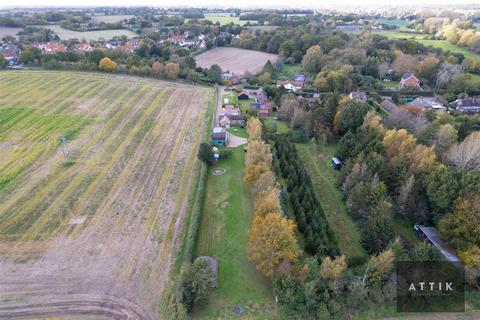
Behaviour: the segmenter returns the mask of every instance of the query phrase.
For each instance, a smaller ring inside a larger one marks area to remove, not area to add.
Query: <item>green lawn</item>
[[[211,13],[209,14],[205,14],[205,19],[212,21],[214,24],[218,21],[220,25],[224,25],[228,24],[232,22],[236,24],[238,24],[242,26],[246,24],[248,22],[253,23],[257,23],[257,21],[253,20],[240,20],[239,17],[231,17],[229,13]]]
[[[236,92],[230,92],[232,93],[227,93],[223,95],[222,99],[222,105],[225,104],[230,104],[237,105],[238,101],[237,95]],[[226,103],[227,101],[228,99],[228,103]]]
[[[289,128],[287,123],[283,121],[277,120],[275,118],[277,114],[275,111],[273,114],[264,120],[265,126],[268,127],[276,127],[276,133],[279,134],[286,134],[289,132],[290,128]]]
[[[397,89],[399,84],[399,82],[397,81],[383,81],[382,83],[384,88],[387,89]]]
[[[313,182],[316,194],[325,213],[330,227],[336,236],[341,251],[348,259],[357,256],[364,256],[367,254],[361,244],[361,236],[354,222],[348,213],[341,195],[335,186],[335,172],[330,166],[330,162],[335,150],[335,146],[322,146],[311,144],[297,144],[297,149],[302,160]]]
[[[232,134],[239,137],[245,138],[249,137],[248,136],[246,129],[247,128],[242,128],[237,126],[233,126],[229,128],[228,127],[227,131]]]
[[[299,73],[302,69],[302,65],[300,64],[285,64],[282,69],[278,72],[278,77],[285,77],[290,78],[294,76]]]
[[[255,99],[251,98],[252,99],[239,100],[239,106],[242,112],[245,113],[250,107],[251,109],[250,104],[253,102],[255,102]]]
[[[395,31],[375,31],[375,33],[379,34],[386,37],[390,39],[414,39],[418,42],[423,44],[427,46],[431,46],[435,48],[440,48],[446,51],[450,51],[456,53],[460,53],[469,58],[477,60],[480,60],[480,55],[471,52],[465,49],[452,44],[446,40],[435,40],[427,39],[431,36],[427,34],[421,34],[407,33]]]
[[[236,305],[244,308],[246,312],[244,316],[250,319],[261,319],[270,318],[275,315],[272,293],[272,289],[268,280],[257,272],[253,263],[249,260],[245,247],[248,239],[247,235],[253,216],[253,197],[243,183],[243,172],[245,156],[244,146],[233,149],[231,158],[223,160],[208,169],[208,173],[205,198],[196,251],[197,256],[206,255],[214,257],[218,263],[218,286],[214,291],[207,306],[200,311],[195,313],[195,317],[205,319],[229,319],[238,318],[232,310]],[[218,168],[227,169],[225,174],[213,176],[213,171]]]
[[[450,51],[455,53],[459,53],[463,54],[466,58],[468,58],[480,61],[480,55],[469,51],[463,48],[457,46],[445,40],[416,40],[419,42],[427,46],[431,46],[436,48],[440,48],[444,50],[445,51]]]

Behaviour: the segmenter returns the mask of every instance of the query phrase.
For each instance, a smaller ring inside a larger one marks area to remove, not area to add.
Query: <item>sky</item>
[[[108,0],[16,0],[12,1],[6,0],[0,0],[0,6],[22,6],[26,7],[47,6],[147,6],[168,7],[177,6],[200,7],[218,7],[233,6],[243,8],[259,7],[296,8],[342,7],[375,6],[383,6],[387,5],[398,6],[438,5],[461,4],[480,4],[479,0],[376,0],[278,0],[239,0],[231,2],[230,1],[206,0]]]

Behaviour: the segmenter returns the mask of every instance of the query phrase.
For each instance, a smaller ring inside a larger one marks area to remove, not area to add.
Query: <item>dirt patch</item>
[[[196,57],[196,61],[197,65],[203,68],[209,68],[211,65],[216,64],[220,66],[224,71],[229,71],[241,75],[248,71],[251,73],[256,73],[261,70],[267,61],[269,60],[273,63],[278,59],[278,55],[255,51],[236,48],[228,48],[225,47],[221,48],[216,48],[205,52]]]
[[[229,202],[225,201],[226,202],[222,202],[220,205],[221,208],[223,209],[228,208],[230,204]]]

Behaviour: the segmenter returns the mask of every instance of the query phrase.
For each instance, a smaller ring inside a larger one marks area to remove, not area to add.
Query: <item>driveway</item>
[[[247,139],[245,138],[239,137],[235,135],[228,132],[227,133],[227,139],[228,143],[227,147],[232,148],[234,148],[243,145],[247,143]]]

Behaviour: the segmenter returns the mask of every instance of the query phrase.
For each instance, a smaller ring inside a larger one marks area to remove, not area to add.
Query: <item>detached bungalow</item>
[[[264,103],[268,102],[268,97],[266,93],[263,89],[264,88],[260,88],[255,92],[256,98],[256,102],[258,102],[262,104],[266,104]]]
[[[357,91],[352,92],[349,94],[349,98],[353,100],[359,100],[365,102],[368,100],[366,92],[357,90]]]
[[[380,104],[381,106],[389,112],[392,112],[395,108],[399,107],[389,99],[384,99]]]
[[[277,81],[277,87],[282,87],[291,92],[296,92],[303,89],[304,83],[303,81],[289,80],[281,80]]]
[[[213,129],[212,136],[212,140],[211,141],[213,146],[226,146],[227,144],[227,133],[225,129],[221,127],[216,127],[214,128]]]
[[[406,73],[402,75],[399,85],[400,88],[420,88],[420,80],[412,73]]]

